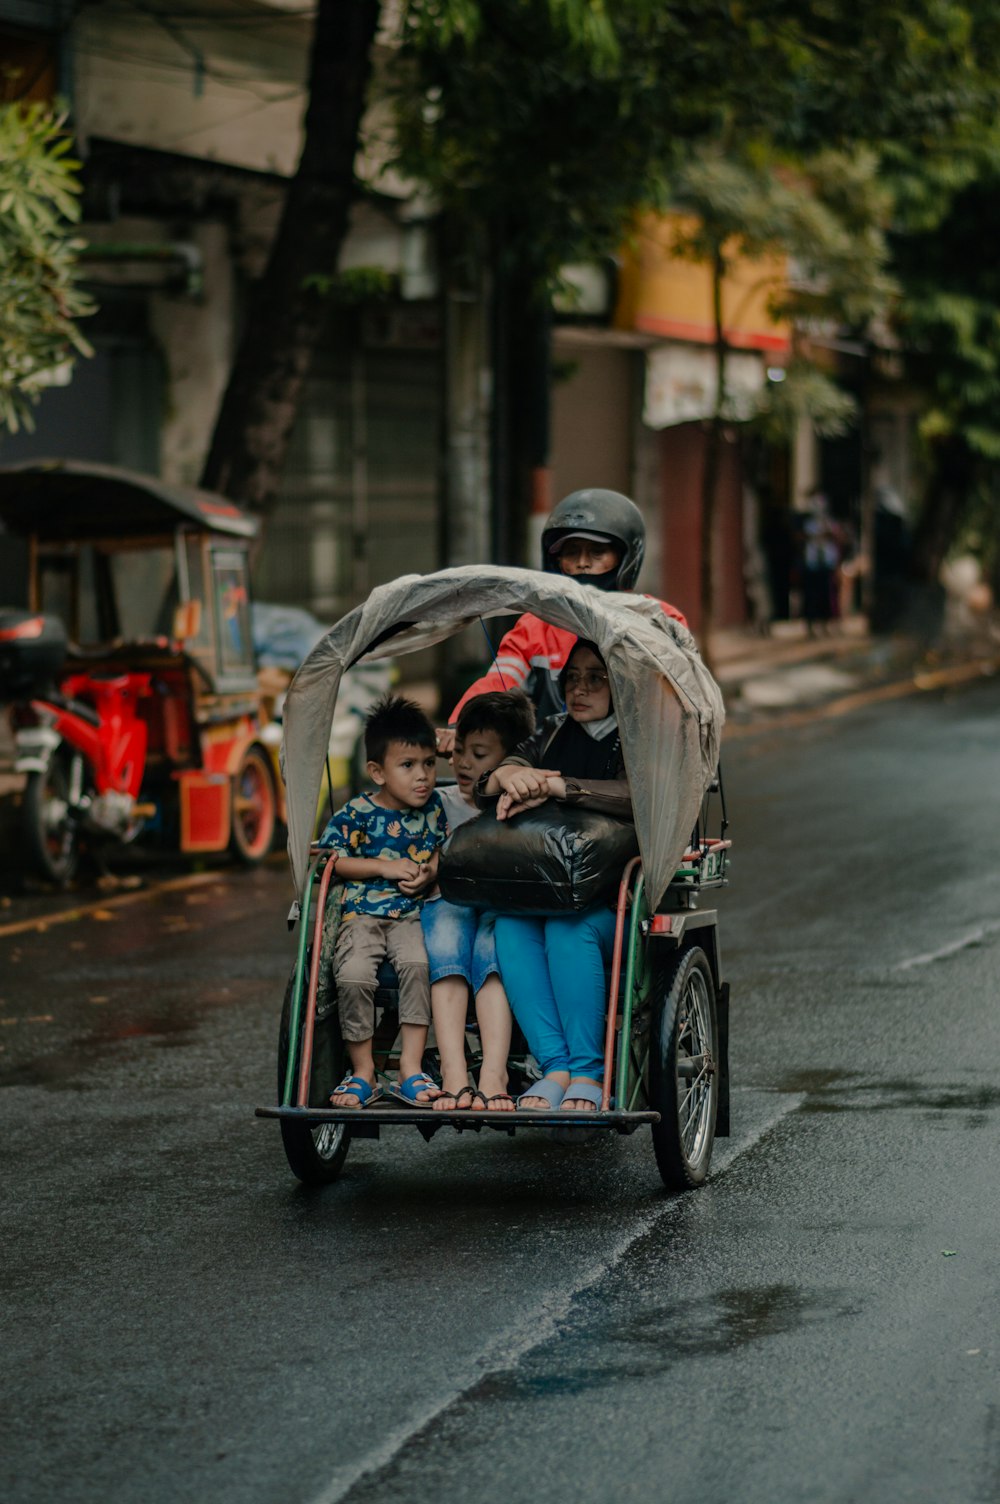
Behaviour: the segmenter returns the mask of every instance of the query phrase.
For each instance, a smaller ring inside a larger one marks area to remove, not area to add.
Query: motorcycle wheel
[[[81,844],[80,824],[74,813],[85,791],[86,763],[80,752],[64,745],[57,748],[44,772],[29,774],[22,801],[22,827],[26,865],[33,875],[57,884],[67,884],[75,874],[80,860]]]
[[[277,814],[277,802],[268,759],[264,750],[258,746],[250,746],[244,754],[233,782],[231,834],[230,849],[241,862],[250,865],[258,863],[268,855],[274,839]]]

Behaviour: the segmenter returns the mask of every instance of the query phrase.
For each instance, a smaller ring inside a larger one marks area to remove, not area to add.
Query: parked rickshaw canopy
[[[167,534],[181,524],[245,539],[255,538],[260,523],[220,495],[195,488],[171,484],[142,473],[103,464],[65,460],[42,460],[0,467],[0,521],[14,534],[33,535],[46,542]]]
[[[720,690],[701,660],[690,631],[666,615],[657,601],[631,593],[603,593],[566,577],[497,566],[465,566],[424,576],[410,575],[375,589],[366,601],[339,621],[308,655],[292,682],[284,707],[284,751],[290,859],[297,894],[303,893],[334,708],[342,672],[362,658],[406,654],[442,641],[483,618],[526,612],[596,643],[607,664],[632,797],[650,907],[657,906],[677,868],[698,815],[701,800],[717,771],[724,710]]]

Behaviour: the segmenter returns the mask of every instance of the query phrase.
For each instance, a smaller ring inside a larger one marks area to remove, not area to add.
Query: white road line
[[[594,1285],[623,1258],[632,1246],[658,1222],[667,1220],[679,1210],[680,1202],[673,1199],[637,1218],[627,1235],[599,1259],[582,1271],[568,1288],[552,1292],[495,1341],[464,1372],[457,1375],[454,1384],[422,1410],[413,1413],[365,1456],[336,1470],[326,1487],[314,1497],[309,1504],[337,1504],[362,1478],[388,1465],[412,1439],[486,1376],[510,1370],[529,1352],[548,1341],[579,1295]],[[779,1106],[742,1141],[736,1143],[720,1141],[713,1155],[713,1180],[805,1100],[802,1094],[783,1096]]]
[[[922,966],[947,957],[980,943],[991,935],[1000,931],[1000,921],[981,926],[968,934],[933,951],[910,957],[896,964],[893,970],[904,971],[918,966]]]

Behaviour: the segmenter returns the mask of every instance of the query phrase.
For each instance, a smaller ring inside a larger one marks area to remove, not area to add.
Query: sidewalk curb
[[[809,708],[759,720],[727,724],[723,732],[723,743],[781,730],[794,729],[819,721],[838,718],[876,703],[909,697],[913,695],[990,678],[1000,673],[1000,657],[931,671],[919,671],[906,678],[855,692]]]

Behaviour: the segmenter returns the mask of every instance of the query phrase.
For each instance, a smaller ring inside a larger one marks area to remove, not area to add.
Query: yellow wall
[[[680,215],[648,215],[640,223],[631,242],[622,251],[618,299],[614,320],[615,327],[698,343],[712,343],[713,329],[710,272],[708,266],[677,258],[673,249],[676,239],[692,226],[692,220]],[[785,352],[789,347],[788,326],[773,319],[767,310],[768,299],[787,276],[787,265],[783,257],[756,261],[735,259],[723,286],[723,316],[728,342],[734,347]]]

